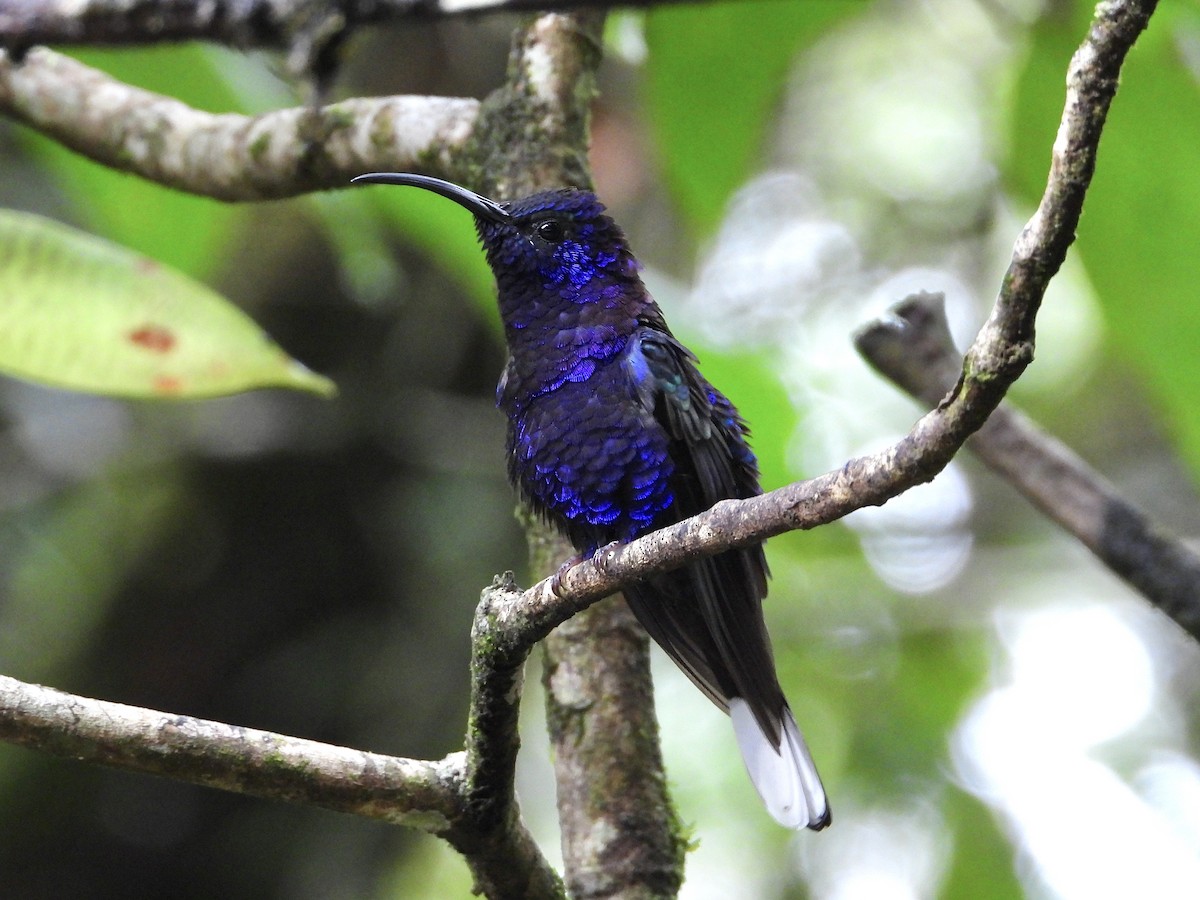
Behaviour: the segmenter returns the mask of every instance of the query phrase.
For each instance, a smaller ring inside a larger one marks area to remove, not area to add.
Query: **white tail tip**
[[[742,698],[731,698],[729,710],[738,744],[750,778],[772,817],[782,825],[796,829],[804,827],[818,830],[828,825],[831,819],[826,795],[813,759],[789,709],[784,708],[782,720],[782,737],[780,749],[776,750],[769,739],[762,731],[747,703]]]

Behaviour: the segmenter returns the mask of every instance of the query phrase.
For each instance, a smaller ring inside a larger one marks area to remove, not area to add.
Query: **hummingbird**
[[[611,543],[627,541],[705,511],[722,499],[750,497],[761,493],[756,459],[748,443],[749,429],[732,403],[701,375],[697,359],[672,333],[639,274],[640,267],[623,233],[593,193],[569,187],[500,203],[451,182],[419,174],[370,172],[352,181],[414,186],[439,194],[471,212],[496,285],[509,358],[497,389],[497,405],[507,418],[507,470],[524,503],[565,534],[582,558]],[[779,684],[762,609],[769,573],[761,544],[698,559],[670,572],[652,575],[625,588],[625,598],[640,624],[713,704],[729,714],[748,774],[770,814],[785,827],[820,829],[830,823],[830,809],[817,769]]]

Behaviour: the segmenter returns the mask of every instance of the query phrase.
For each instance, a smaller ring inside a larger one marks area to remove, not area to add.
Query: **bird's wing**
[[[767,567],[760,544],[700,559],[679,570],[655,577],[625,592],[644,626],[692,679],[725,710],[731,697],[743,697],[763,730],[777,744],[785,701],[777,680],[761,607],[766,591]],[[746,441],[747,429],[730,402],[701,376],[693,355],[665,331],[643,327],[630,350],[630,365],[640,402],[669,435],[675,471],[670,484],[675,498],[670,514],[675,521],[703,512],[722,499],[750,497],[759,493],[757,466]]]

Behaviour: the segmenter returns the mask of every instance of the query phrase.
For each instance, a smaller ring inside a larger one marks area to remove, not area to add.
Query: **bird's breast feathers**
[[[533,505],[573,534],[581,529],[594,532],[596,540],[626,539],[649,529],[659,514],[671,505],[670,481],[674,468],[669,452],[669,438],[650,411],[640,402],[629,402],[637,392],[635,374],[622,353],[601,361],[585,357],[568,370],[559,369],[554,378],[531,391],[519,382],[518,366],[510,362],[500,393],[526,397],[525,403],[508,406],[510,476]],[[570,377],[586,371],[586,377]]]

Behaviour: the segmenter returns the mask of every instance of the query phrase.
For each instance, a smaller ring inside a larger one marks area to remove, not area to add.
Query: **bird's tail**
[[[803,827],[819,831],[831,822],[831,816],[826,795],[813,759],[790,710],[785,705],[781,719],[781,738],[778,750],[762,729],[748,704],[741,697],[729,700],[729,710],[738,744],[750,778],[772,817],[784,826],[797,829]]]

